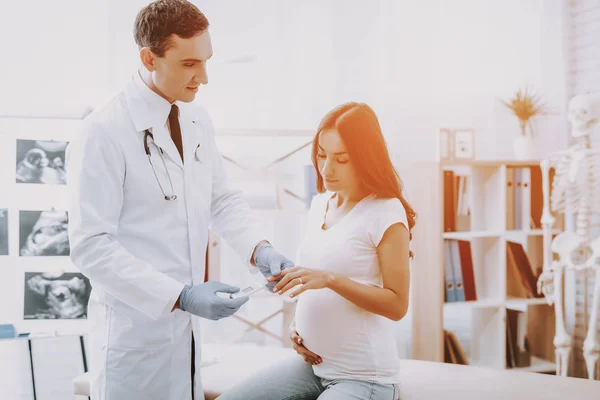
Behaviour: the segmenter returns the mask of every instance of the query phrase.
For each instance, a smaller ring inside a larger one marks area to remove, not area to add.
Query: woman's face
[[[346,147],[339,134],[335,129],[322,131],[319,135],[318,142],[317,163],[319,172],[321,175],[325,187],[328,191],[337,192],[345,192],[349,193],[355,190],[359,187],[359,183],[356,172],[349,157]]]

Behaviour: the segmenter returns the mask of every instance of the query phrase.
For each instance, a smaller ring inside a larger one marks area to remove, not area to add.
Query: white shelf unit
[[[443,346],[443,329],[454,331],[463,346],[470,364],[506,370],[506,333],[507,309],[527,312],[533,307],[550,307],[544,298],[515,298],[507,295],[507,241],[515,241],[522,244],[533,267],[541,266],[542,256],[542,231],[538,229],[530,229],[526,224],[522,230],[508,229],[507,216],[510,212],[507,197],[507,180],[509,168],[522,168],[539,166],[539,161],[517,161],[450,162],[438,164],[439,170],[440,193],[441,209],[441,246],[445,239],[466,240],[470,242],[477,297],[477,301],[454,302],[444,303],[444,251],[439,251],[440,259],[439,268],[436,272],[442,291],[440,309],[442,321],[441,329],[437,331]],[[467,176],[467,196],[469,205],[469,231],[444,232],[444,213],[443,209],[444,193],[444,171],[451,170],[457,174]],[[518,371],[551,372],[554,367],[553,359],[545,360],[532,354],[531,366],[524,368],[512,368]],[[529,199],[522,202],[523,221],[530,221]],[[529,196],[529,191],[523,190],[523,196]],[[443,361],[443,353],[438,359],[434,361]],[[435,309],[435,304],[431,304],[431,310]]]

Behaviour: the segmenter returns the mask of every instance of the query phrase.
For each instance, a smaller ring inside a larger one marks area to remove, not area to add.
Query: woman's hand
[[[312,365],[317,365],[323,362],[322,361],[321,357],[314,353],[308,350],[303,344],[303,340],[295,330],[290,330],[289,336],[293,343],[293,346],[296,352],[308,363]]]
[[[331,273],[325,271],[296,266],[282,271],[281,274],[274,278],[272,277],[267,280],[272,281],[276,279],[281,279],[274,287],[274,292],[278,294],[282,294],[288,291],[298,285],[302,285],[299,289],[290,294],[289,297],[295,297],[307,290],[322,289],[327,287],[334,277]]]

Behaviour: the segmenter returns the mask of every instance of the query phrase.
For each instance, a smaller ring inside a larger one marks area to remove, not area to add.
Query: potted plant
[[[507,101],[503,101],[504,105],[512,111],[519,120],[521,130],[521,134],[513,141],[513,147],[515,158],[522,160],[532,158],[533,148],[533,144],[532,140],[534,132],[533,127],[531,123],[533,118],[546,113],[545,106],[541,101],[540,96],[530,92],[525,88],[517,91],[513,98]]]

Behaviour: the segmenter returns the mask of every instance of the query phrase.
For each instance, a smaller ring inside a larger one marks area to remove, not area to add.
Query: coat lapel
[[[136,131],[143,135],[146,129],[150,130],[153,136],[155,144],[161,148],[173,161],[177,165],[183,170],[183,164],[178,151],[170,136],[169,132],[166,128],[164,124],[157,123],[148,106],[137,89],[133,80],[128,83],[125,89],[125,99]]]
[[[163,150],[171,159],[171,160],[183,170],[183,163],[180,155],[167,129],[163,126],[156,126],[151,129],[151,133],[153,134],[156,145],[163,149]],[[184,152],[185,150],[185,143],[184,145]]]

